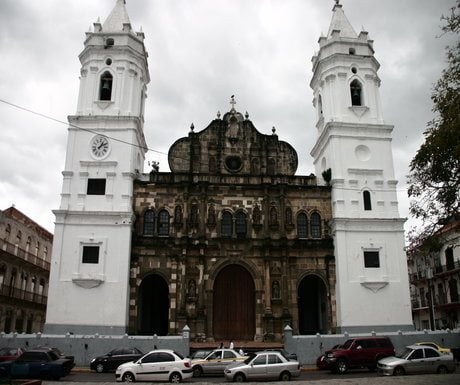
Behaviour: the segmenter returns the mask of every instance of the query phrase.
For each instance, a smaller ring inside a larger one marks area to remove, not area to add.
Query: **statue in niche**
[[[292,225],[292,211],[290,207],[287,207],[285,210],[285,224],[288,225]]]
[[[194,279],[190,279],[192,280],[189,280],[188,287],[187,296],[189,299],[193,299],[196,298],[196,283]]]
[[[236,141],[238,137],[239,131],[239,124],[236,117],[232,116],[229,121],[226,135],[229,139],[232,142]]]
[[[216,223],[216,217],[214,205],[210,205],[208,209],[208,224],[211,225],[215,225]]]
[[[260,208],[259,208],[258,204],[256,204],[253,210],[253,223],[256,224],[260,224],[261,218]]]
[[[182,224],[183,217],[182,214],[182,208],[179,204],[178,206],[176,206],[174,214],[174,220],[175,224]]]
[[[272,206],[270,210],[270,225],[277,225],[278,223],[278,215],[276,207]]]
[[[190,219],[190,223],[193,225],[197,225],[198,223],[198,206],[195,204],[194,203],[191,207]]]
[[[276,279],[272,284],[272,299],[280,299],[280,286],[278,281]]]

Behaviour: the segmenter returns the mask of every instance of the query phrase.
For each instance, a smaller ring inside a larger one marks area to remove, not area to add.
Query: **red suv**
[[[359,368],[366,367],[370,370],[376,370],[378,360],[388,356],[394,356],[395,352],[394,347],[391,341],[388,337],[361,337],[359,338],[353,338],[348,340],[337,348],[325,352],[324,357],[322,361],[326,368],[335,372],[342,374],[347,372],[349,368]]]

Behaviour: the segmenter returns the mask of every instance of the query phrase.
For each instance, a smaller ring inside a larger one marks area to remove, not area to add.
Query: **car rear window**
[[[425,358],[438,357],[440,356],[438,352],[433,349],[424,349],[425,354]]]
[[[393,348],[393,346],[390,340],[386,338],[382,339],[377,339],[376,341],[379,347],[392,348]]]

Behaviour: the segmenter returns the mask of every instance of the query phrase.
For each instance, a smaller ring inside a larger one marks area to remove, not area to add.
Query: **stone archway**
[[[234,264],[224,267],[218,274],[214,282],[213,307],[213,334],[215,339],[220,340],[253,340],[255,333],[255,288],[253,279],[250,273],[244,267]]]
[[[159,274],[152,274],[145,277],[142,281],[139,290],[138,330],[138,334],[147,335],[151,335],[155,334],[159,336],[163,336],[168,334],[169,304],[169,289],[165,280]]]
[[[306,275],[301,281],[298,288],[298,303],[299,325],[299,334],[310,335],[318,333],[323,333],[327,332],[328,326],[328,305],[327,290],[326,286],[321,278],[315,275]]]

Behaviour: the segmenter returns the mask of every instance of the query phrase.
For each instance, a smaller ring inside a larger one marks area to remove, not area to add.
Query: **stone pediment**
[[[221,120],[219,113],[217,119],[213,120],[206,128],[198,132],[192,127],[188,137],[179,138],[171,147],[168,154],[169,167],[173,173],[227,174],[262,175],[294,175],[298,165],[298,158],[295,150],[289,143],[279,140],[274,128],[271,135],[262,134],[254,126],[247,113],[244,116],[233,108],[229,112],[225,113]]]

